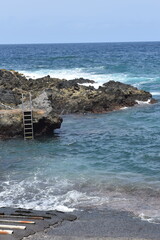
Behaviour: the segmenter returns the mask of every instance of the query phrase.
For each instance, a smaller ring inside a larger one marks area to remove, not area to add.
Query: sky
[[[160,41],[160,0],[78,0],[0,0],[0,44],[36,43],[69,43],[92,42],[115,42],[150,41]]]

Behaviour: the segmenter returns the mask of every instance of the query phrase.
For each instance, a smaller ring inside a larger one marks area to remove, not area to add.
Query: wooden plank
[[[0,234],[4,235],[8,235],[9,233],[9,235],[14,233],[13,232],[12,230],[1,230],[0,228]]]
[[[0,214],[0,218],[19,218],[30,219],[41,220],[45,220],[43,219],[47,217],[43,216],[45,217],[40,216],[26,215],[21,215],[23,214],[20,215],[16,214],[8,215]],[[50,218],[52,217],[48,217],[46,218]]]
[[[11,229],[17,229],[22,230],[26,229],[26,226],[12,225],[1,225],[0,223],[0,228]]]
[[[35,224],[35,222],[31,221],[15,220],[1,219],[0,218],[0,222],[14,223],[18,223],[29,224]]]

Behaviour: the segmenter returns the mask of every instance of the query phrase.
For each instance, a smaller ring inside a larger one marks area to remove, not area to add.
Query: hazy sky
[[[144,41],[160,41],[160,0],[78,0],[0,0],[0,27],[0,43],[53,43],[86,42],[99,42]]]

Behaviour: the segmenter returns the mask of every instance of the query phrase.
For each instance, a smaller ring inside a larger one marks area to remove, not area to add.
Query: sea
[[[16,207],[50,210],[56,209],[62,211],[71,212],[75,210],[96,209],[112,209],[131,212],[142,219],[153,223],[160,224],[160,42],[133,42],[129,43],[91,43],[69,44],[38,44],[0,45],[0,69],[12,69],[20,72],[28,78],[38,78],[48,76],[69,80],[77,78],[83,78],[96,81],[93,85],[97,88],[110,80],[119,81],[150,92],[158,102],[154,105],[147,102],[140,102],[135,107],[122,109],[104,114],[85,114],[63,115],[63,122],[60,129],[55,130],[52,137],[43,137],[28,141],[18,139],[0,140],[0,207]]]

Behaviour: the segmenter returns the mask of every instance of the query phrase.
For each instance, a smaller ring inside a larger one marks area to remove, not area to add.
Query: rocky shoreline
[[[137,104],[137,101],[147,101],[154,104],[156,101],[149,92],[141,90],[129,85],[118,82],[110,81],[104,84],[97,89],[92,86],[85,86],[82,84],[93,84],[94,80],[83,79],[83,78],[71,80],[52,78],[49,76],[37,79],[28,79],[23,75],[13,70],[9,71],[0,69],[0,137],[3,138],[23,136],[23,129],[22,114],[19,112],[22,107],[22,93],[26,95],[31,92],[33,101],[32,101],[35,119],[34,125],[35,135],[45,135],[52,134],[55,128],[60,128],[62,121],[60,115],[65,114],[105,113],[125,107],[131,107]],[[17,112],[15,115],[15,108]],[[26,105],[27,103],[27,97],[26,99]],[[41,109],[41,115],[39,113]]]
[[[23,117],[22,110],[20,109],[15,109],[13,110],[0,110],[0,138],[5,139],[10,138],[23,137],[24,132],[23,121]],[[61,126],[62,121],[63,121],[61,117],[57,115],[52,112],[48,113],[44,110],[39,110],[35,109],[34,108],[33,113],[34,134],[36,136],[48,135],[48,136],[53,134],[54,129],[60,128]]]
[[[47,211],[39,211],[31,209],[13,208],[7,208],[3,207],[5,208],[0,208],[0,218],[3,224],[7,224],[4,222],[7,218],[11,222],[13,221],[12,225],[21,226],[25,226],[26,228],[22,230],[17,228],[13,230],[12,234],[8,235],[0,235],[0,239],[15,240],[41,240],[45,239],[50,240],[83,240],[87,239],[94,240],[150,240],[159,240],[160,235],[160,231],[159,224],[155,224],[144,221],[134,215],[130,212],[113,210],[114,209],[105,209],[101,210],[95,209],[85,209],[78,211],[73,212],[72,214],[61,212],[55,210]],[[34,221],[34,224],[29,224],[25,223],[28,221]],[[14,221],[18,221],[26,221],[26,222],[20,222],[15,224]]]

